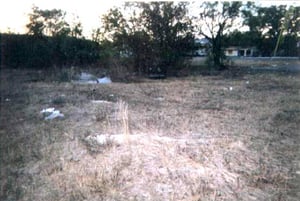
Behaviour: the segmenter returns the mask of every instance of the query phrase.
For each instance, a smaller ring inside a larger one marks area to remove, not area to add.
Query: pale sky
[[[79,0],[75,1],[67,0],[2,0],[0,8],[0,32],[7,32],[9,28],[11,32],[18,33],[22,34],[26,32],[26,25],[29,21],[28,13],[31,13],[32,8],[33,4],[41,9],[60,9],[67,12],[67,22],[72,23],[73,16],[78,16],[80,21],[83,26],[84,35],[89,38],[91,35],[93,29],[100,27],[100,16],[107,12],[111,8],[114,6],[121,6],[124,1],[120,0]],[[285,4],[297,6],[300,6],[300,1],[294,0],[266,1],[268,0],[263,1],[255,0],[254,2],[263,6]]]
[[[41,9],[60,9],[67,12],[66,19],[70,24],[75,15],[79,17],[79,20],[83,26],[84,35],[90,37],[92,29],[98,28],[100,25],[100,16],[105,13],[111,8],[116,5],[122,5],[122,1],[114,0],[79,0],[75,1],[67,0],[2,0],[0,8],[0,32],[7,32],[8,28],[15,33],[21,33],[21,34],[26,32],[26,24],[28,24],[29,20],[28,14],[31,13],[33,5],[37,6]]]

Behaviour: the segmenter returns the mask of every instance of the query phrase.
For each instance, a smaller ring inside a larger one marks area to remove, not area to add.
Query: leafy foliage
[[[258,7],[252,4],[248,4],[248,9],[243,10],[244,23],[249,26],[249,34],[254,35],[259,35],[260,37],[259,42],[256,44],[261,52],[262,56],[273,56],[276,51],[277,53],[277,48],[279,48],[278,55],[285,56],[296,56],[297,52],[296,44],[300,34],[299,30],[300,22],[299,18],[300,14],[300,7],[291,7],[287,9],[286,5],[266,7]]]
[[[1,34],[1,41],[2,59],[1,64],[4,65],[14,67],[42,68],[46,68],[55,65],[59,66],[66,65],[75,65],[90,64],[94,63],[98,61],[99,57],[100,46],[96,43],[88,40],[71,37],[63,36],[65,37],[50,37],[42,36],[38,37],[29,35]]]
[[[170,68],[173,70],[182,65],[181,58],[184,54],[192,49],[194,44],[194,38],[191,32],[191,22],[187,15],[186,3],[179,3],[175,5],[173,2],[152,2],[148,3],[138,2],[127,3],[125,9],[129,7],[133,10],[130,15],[130,17],[125,18],[121,11],[118,9],[111,9],[109,13],[103,17],[104,25],[104,34],[103,32],[104,40],[112,40],[113,45],[120,54],[120,55],[133,58],[135,66],[135,70],[139,72],[145,73],[149,71],[149,69],[159,69],[161,73],[166,74]]]
[[[28,35],[6,34],[1,34],[1,64],[16,67],[20,66],[37,68],[58,65],[79,65],[100,62],[104,67],[119,66],[130,66],[130,70],[141,73],[157,73],[166,74],[179,72],[181,68],[185,66],[185,55],[193,51],[195,47],[194,35],[200,34],[208,40],[211,45],[211,50],[209,55],[210,65],[220,69],[224,68],[223,61],[225,57],[223,51],[225,46],[256,46],[262,56],[299,56],[300,49],[297,45],[300,34],[300,7],[275,6],[267,7],[259,7],[250,2],[243,5],[239,2],[204,2],[200,7],[200,13],[193,21],[188,13],[189,3],[183,2],[126,2],[122,8],[113,8],[102,18],[103,26],[94,30],[92,37],[94,41],[85,40],[82,34],[83,29],[78,17],[71,23],[66,21],[66,12],[59,9],[42,10],[34,6],[29,16]],[[236,25],[237,19],[243,19],[243,24],[249,27],[249,31],[241,32],[237,29],[232,32],[232,28]]]
[[[221,4],[218,2],[205,2],[200,6],[202,11],[199,15],[199,34],[202,35],[211,42],[212,46],[211,54],[209,58],[211,58],[215,67],[220,69],[223,68],[223,63],[224,55],[222,50],[224,38],[224,33],[228,31],[233,25],[240,12],[240,8],[243,4],[240,2],[222,2]]]
[[[261,34],[258,32],[250,32],[252,31],[241,32],[238,30],[236,30],[232,32],[225,35],[224,38],[224,47],[233,46],[249,47],[256,46],[261,42]]]
[[[69,23],[67,23],[65,19],[66,14],[67,13],[59,9],[46,10],[42,10],[35,6],[32,9],[32,13],[29,14],[29,18],[30,22],[25,26],[28,28],[28,34],[38,36],[46,35],[47,36],[63,36],[70,35],[74,37],[78,37],[82,36],[82,29],[81,24],[80,22],[76,23],[71,27]]]
[[[99,58],[100,47],[98,43],[82,38],[82,28],[81,24],[78,20],[73,22],[71,25],[65,21],[65,17],[66,13],[64,11],[56,9],[50,10],[42,10],[37,7],[33,7],[32,12],[29,16],[30,21],[27,25],[28,31],[28,35],[6,34],[1,34],[1,39],[2,59],[1,64],[7,66],[16,67],[45,68],[55,66],[91,64],[97,62]]]

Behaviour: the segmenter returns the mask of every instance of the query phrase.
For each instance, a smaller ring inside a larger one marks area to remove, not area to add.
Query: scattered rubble
[[[102,78],[98,78],[97,80],[99,84],[108,84],[112,83],[111,79],[108,77],[104,77]]]
[[[108,77],[107,76],[99,78],[96,76],[89,73],[82,72],[82,73],[74,78],[76,79],[72,81],[73,83],[88,84],[108,84],[112,83],[111,79]]]
[[[49,108],[47,108],[40,111],[42,112],[40,112],[43,116],[45,120],[51,120],[57,118],[62,118],[64,117],[64,113],[63,115],[59,110],[57,110],[53,107]]]

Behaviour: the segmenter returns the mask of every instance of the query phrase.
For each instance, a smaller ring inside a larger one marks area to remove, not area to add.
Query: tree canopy
[[[222,68],[222,61],[224,57],[222,48],[224,40],[224,33],[229,31],[229,30],[233,25],[237,17],[239,17],[240,12],[240,8],[243,4],[240,2],[205,2],[200,5],[201,11],[199,14],[199,20],[197,24],[200,35],[204,36],[205,38],[209,40],[212,45],[212,49],[210,55],[212,59],[213,65],[218,68]]]
[[[299,39],[300,35],[300,18],[299,20],[300,12],[300,7],[295,7],[291,6],[288,9],[286,5],[266,7],[258,7],[253,4],[249,4],[250,9],[243,11],[244,23],[246,25],[249,27],[249,34],[253,35],[260,36],[257,45],[261,52],[262,56],[276,56],[277,50],[279,47],[279,54],[283,56],[296,56],[297,52],[296,44]]]
[[[104,39],[109,40],[113,40],[113,42],[120,52],[125,52],[133,56],[136,70],[144,72],[148,71],[150,69],[157,69],[165,74],[170,68],[176,68],[180,62],[181,57],[187,52],[192,50],[194,43],[194,38],[191,29],[191,21],[187,16],[187,3],[180,3],[176,4],[172,2],[152,2],[148,3],[140,2],[128,3],[127,5],[133,7],[133,13],[126,13],[127,16],[130,15],[130,17],[125,18],[123,13],[118,9],[111,9],[109,13],[103,17],[104,25],[103,29],[104,31]]]
[[[197,48],[195,37],[205,38],[210,44],[205,46],[208,50],[209,65],[219,69],[223,69],[224,49],[228,46],[256,47],[261,56],[299,56],[300,50],[299,44],[300,36],[300,7],[282,5],[280,6],[261,7],[251,2],[244,3],[232,1],[228,2],[209,1],[201,3],[196,9],[196,3],[180,2],[126,2],[122,7],[110,9],[108,13],[102,16],[101,26],[93,30],[92,40],[96,43],[84,42],[82,25],[78,17],[73,18],[72,22],[66,21],[66,12],[60,9],[44,10],[34,6],[29,16],[29,21],[26,26],[28,30],[27,34],[35,38],[11,36],[12,38],[6,36],[14,46],[19,47],[23,40],[30,41],[38,41],[30,46],[29,50],[39,50],[47,52],[43,55],[51,55],[53,63],[71,63],[66,58],[75,60],[83,56],[93,55],[93,61],[100,56],[101,60],[109,58],[113,60],[119,59],[128,63],[136,72],[145,73],[152,71],[165,74],[179,70],[185,66],[186,62],[185,56],[190,55]],[[94,44],[101,45],[101,52],[95,53],[95,49],[99,48],[93,48]],[[247,31],[240,31],[240,26],[248,27]],[[14,47],[5,46],[13,52]],[[82,50],[83,43],[88,45]],[[82,40],[72,40],[80,37]]]
[[[76,37],[81,37],[82,35],[82,27],[80,22],[73,23],[73,27],[65,20],[66,12],[63,11],[59,9],[45,10],[39,9],[38,7],[34,6],[32,9],[32,13],[29,14],[29,22],[26,26],[28,29],[28,34],[34,35],[37,36],[63,36],[70,35]]]

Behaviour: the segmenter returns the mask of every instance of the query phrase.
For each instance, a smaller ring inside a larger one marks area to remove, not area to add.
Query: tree
[[[158,61],[158,65],[163,68],[162,70],[166,71],[170,68],[174,68],[179,65],[182,65],[182,61],[179,60],[183,55],[192,50],[194,46],[194,37],[192,34],[192,24],[190,18],[187,17],[187,3],[183,2],[176,4],[172,2],[153,2],[151,3],[142,3],[141,8],[143,9],[142,16],[142,24],[146,27],[146,31],[150,36],[152,40],[152,49],[154,56]]]
[[[296,53],[297,51],[297,44],[296,46],[294,45],[298,42],[297,38],[300,32],[300,21],[298,17],[300,16],[300,7],[295,7],[291,6],[288,10],[286,10],[284,18],[281,19],[281,24],[279,36],[278,36],[275,49],[274,50],[274,56],[277,56],[277,52],[280,45],[283,44],[283,45],[288,44],[288,48],[285,48],[285,46],[281,46],[283,47],[282,53],[287,54],[282,56],[287,56],[287,55],[291,56],[295,56],[298,54],[293,55],[288,51],[292,49],[293,46],[294,48],[292,52]]]
[[[248,31],[242,32],[238,30],[234,30],[233,32],[228,33],[224,35],[224,41],[223,45],[226,47],[231,46],[252,47],[256,47],[257,45],[257,44],[261,43],[261,34],[258,32],[254,32]]]
[[[124,17],[121,11],[117,8],[112,8],[114,9],[110,9],[108,14],[103,16],[102,20],[104,25],[103,30],[104,30],[103,35],[104,33],[103,37],[107,40],[109,40],[113,41],[117,39],[114,37],[118,37],[118,35],[127,34],[128,30],[128,23]]]
[[[194,38],[191,32],[191,21],[187,16],[187,12],[186,3],[181,3],[175,4],[172,2],[153,2],[149,3],[137,2],[132,3],[127,3],[125,9],[128,8],[134,12],[130,13],[126,13],[126,18],[119,9],[112,9],[108,14],[103,17],[104,27],[104,37],[108,40],[112,40],[119,51],[129,52],[134,59],[137,70],[141,72],[147,72],[150,67],[160,69],[162,73],[166,73],[172,66],[173,70],[180,62],[181,56],[192,49],[194,42]]]
[[[28,34],[39,36],[43,35],[50,36],[68,35],[71,32],[69,24],[65,21],[65,17],[66,13],[63,11],[59,9],[46,10],[42,10],[35,6],[32,9],[32,13],[29,14],[29,17],[30,21],[26,26],[28,29]]]
[[[256,33],[258,35],[260,33],[261,41],[258,46],[263,56],[272,56],[278,54],[285,56],[289,55],[292,56],[291,53],[296,51],[296,43],[300,33],[299,29],[300,23],[299,19],[300,11],[300,7],[291,7],[287,9],[286,5],[266,7],[259,7],[252,4],[251,9],[243,10],[244,20],[244,24],[249,26],[249,29],[252,34]],[[295,50],[295,51],[291,51],[291,49]]]
[[[210,41],[211,45],[212,43],[211,57],[214,67],[221,69],[223,68],[223,61],[224,55],[222,50],[224,35],[224,33],[229,31],[229,30],[234,24],[235,20],[239,17],[240,11],[242,4],[241,2],[221,2],[223,3],[215,2],[205,2],[201,6],[200,5],[201,9],[199,25],[199,34],[203,36]]]
[[[81,22],[80,23],[79,18],[78,16],[74,16],[72,24],[70,26],[70,32],[69,34],[71,37],[80,38],[82,37],[82,34],[83,30]]]
[[[100,54],[102,64],[106,67],[118,67],[117,71],[124,70],[123,60],[128,60],[123,58],[122,57],[126,51],[126,47],[128,43],[128,35],[127,22],[122,13],[120,8],[114,8],[110,9],[108,13],[102,16],[102,26],[99,28],[93,30],[92,36],[92,40],[100,44],[101,44],[102,50]],[[116,70],[112,68],[109,70],[113,71]]]

